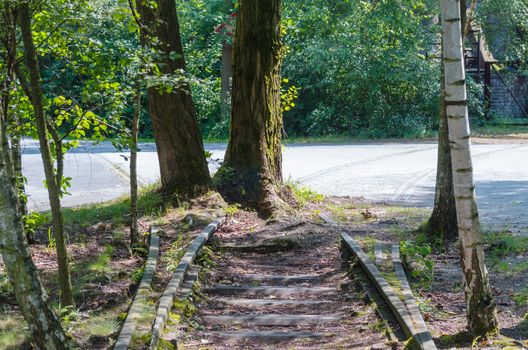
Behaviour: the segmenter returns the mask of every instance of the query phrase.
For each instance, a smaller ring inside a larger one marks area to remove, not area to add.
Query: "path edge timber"
[[[406,307],[382,275],[354,239],[347,233],[343,231],[341,234],[341,238],[344,244],[358,259],[359,263],[375,287],[378,292],[389,307],[403,331],[405,336],[409,338],[409,345],[416,349],[425,350],[435,350],[437,349],[427,328],[424,330],[429,336],[417,332],[410,314]],[[320,218],[328,224],[339,228],[339,223],[334,221],[331,217],[321,212]],[[431,339],[431,341],[423,341],[427,339]]]
[[[183,257],[181,259],[177,267],[161,297],[158,306],[155,320],[152,327],[151,340],[148,349],[153,350],[157,349],[161,334],[165,327],[170,310],[173,306],[174,298],[183,283],[188,270],[194,260],[205,244],[225,221],[225,217],[220,217],[211,222],[191,243]]]
[[[127,350],[132,339],[133,332],[135,331],[138,317],[142,307],[146,300],[147,296],[151,289],[151,284],[156,268],[159,256],[159,249],[160,241],[159,234],[160,230],[155,226],[151,226],[150,231],[150,241],[148,257],[144,267],[144,271],[139,286],[128,311],[127,316],[124,322],[116,342],[113,347],[114,350]]]

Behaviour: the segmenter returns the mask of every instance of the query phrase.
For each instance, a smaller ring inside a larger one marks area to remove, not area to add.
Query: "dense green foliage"
[[[372,137],[393,136],[419,136],[434,128],[437,119],[439,63],[432,55],[438,28],[430,23],[435,10],[434,2],[414,1],[383,1],[372,3],[356,0],[343,1],[313,0],[300,2],[285,0],[283,13],[284,41],[287,50],[282,72],[285,77],[284,92],[297,88],[298,100],[292,101],[295,108],[285,108],[285,131],[289,136],[360,135]],[[189,69],[200,78],[200,83],[193,86],[193,92],[198,108],[201,126],[206,137],[227,137],[229,121],[221,118],[219,113],[220,67],[220,52],[222,36],[214,33],[214,27],[226,19],[230,12],[223,4],[223,0],[212,1],[196,0],[182,3],[179,7]]]
[[[528,63],[528,2],[525,0],[512,0],[508,1],[498,0],[487,0],[481,2],[477,8],[478,21],[486,35],[487,42],[489,44],[496,59],[503,61]]]
[[[376,136],[420,136],[433,127],[437,118],[439,62],[431,57],[437,28],[430,23],[436,7],[427,5],[422,1],[380,1],[376,2],[358,1],[330,1],[312,0],[303,2],[302,6],[292,1],[286,2],[285,16],[287,17],[288,33],[286,40],[289,50],[284,67],[284,73],[292,83],[300,86],[300,97],[296,109],[285,115],[287,130],[296,135],[326,135],[337,134]]]
[[[283,0],[283,26],[285,53],[283,68],[284,113],[286,134],[291,137],[337,136],[388,137],[420,137],[436,130],[439,93],[438,26],[434,21],[438,11],[436,0],[385,0],[373,2],[362,0]],[[95,0],[73,1],[39,2],[34,15],[34,32],[40,57],[46,107],[60,133],[71,139],[90,137],[99,139],[105,136],[122,137],[130,125],[134,82],[137,76],[141,57],[137,26],[130,13],[128,1]],[[221,49],[223,40],[232,40],[224,33],[216,33],[214,28],[226,21],[235,9],[228,6],[224,0],[177,1],[187,67],[184,77],[190,82],[202,132],[207,139],[224,139],[228,137],[229,119],[220,115],[220,102]],[[526,35],[528,26],[525,0],[485,0],[478,5],[478,18],[491,46],[500,49],[499,59],[525,62],[528,55]],[[30,103],[20,87],[13,92],[11,107],[26,123],[16,131],[34,135]],[[470,112],[473,118],[483,116],[482,86],[469,82]],[[140,133],[142,137],[153,138],[149,117],[141,119]],[[154,84],[146,77],[144,85]],[[145,117],[147,100],[143,99]]]

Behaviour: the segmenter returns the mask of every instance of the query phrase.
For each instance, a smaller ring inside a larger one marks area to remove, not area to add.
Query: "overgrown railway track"
[[[244,235],[230,235],[228,229],[214,239],[214,232],[225,223],[224,219],[215,220],[190,244],[159,301],[151,334],[144,347],[149,349],[176,348],[183,344],[185,349],[246,349],[250,348],[299,349],[371,348],[376,349],[402,348],[405,344],[417,349],[436,349],[412,294],[399,259],[399,248],[395,245],[390,252],[395,272],[400,282],[399,291],[395,291],[353,238],[341,231],[339,243],[335,238],[335,230],[340,228],[331,218],[322,215],[327,224],[283,223],[255,234],[250,230]],[[203,276],[203,267],[193,263],[205,244],[211,244],[220,254],[209,258],[216,267]],[[130,314],[114,349],[127,349],[134,328],[133,318]],[[363,286],[372,301],[377,304],[376,308],[366,301],[359,285]],[[354,259],[353,269],[349,268],[347,256]],[[141,290],[135,300],[141,302]],[[139,308],[132,303],[131,312]],[[385,335],[382,327],[390,327]],[[382,321],[375,314],[375,310],[381,315]],[[334,235],[329,235],[328,230],[333,230]]]

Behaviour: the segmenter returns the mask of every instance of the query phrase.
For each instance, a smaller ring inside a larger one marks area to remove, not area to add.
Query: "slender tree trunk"
[[[8,181],[12,186],[16,186],[16,178],[13,165],[12,164],[10,148],[7,131],[7,124],[6,115],[3,107],[0,113],[0,145],[2,148],[0,156],[5,164],[9,164],[9,166],[5,169]],[[8,103],[4,101],[4,96],[0,96],[0,104],[5,104]]]
[[[229,38],[224,40],[222,44],[221,81],[221,114],[222,118],[229,118],[231,109],[231,85],[233,66],[232,57],[233,59],[233,46],[232,42]],[[232,10],[233,5],[232,0],[224,0],[225,5],[228,10]]]
[[[34,342],[39,349],[70,349],[71,345],[61,326],[60,322],[49,305],[47,296],[44,291],[40,282],[36,268],[32,260],[24,232],[23,219],[23,214],[20,209],[16,188],[11,179],[11,174],[14,168],[10,156],[9,142],[3,139],[0,145],[0,251],[10,282],[13,287],[18,304],[27,323]],[[2,138],[7,137],[5,122],[0,124]],[[5,116],[2,109],[1,119],[3,120]]]
[[[61,293],[60,297],[61,307],[73,305],[73,297],[71,285],[68,256],[65,242],[63,222],[60,199],[60,191],[55,172],[48,139],[46,118],[43,106],[43,94],[40,79],[40,74],[35,47],[31,30],[31,20],[28,2],[23,2],[19,5],[20,15],[20,23],[25,51],[25,57],[30,79],[31,94],[30,98],[33,105],[41,154],[43,162],[52,216],[58,263],[59,282]]]
[[[224,163],[216,176],[217,187],[227,201],[243,203],[255,207],[263,217],[272,215],[285,204],[280,198],[282,187],[282,166],[281,143],[282,115],[280,103],[280,75],[282,48],[280,34],[280,0],[240,0],[239,5],[234,46],[234,65],[232,95],[232,115],[229,142]]]
[[[230,112],[231,89],[232,69],[232,56],[233,46],[229,41],[225,40],[222,45],[222,61],[221,84],[221,113],[223,118],[229,118]]]
[[[52,126],[47,119],[47,129],[53,141],[53,145],[55,149],[55,156],[56,162],[55,177],[57,185],[59,190],[59,194],[62,195],[62,188],[61,186],[63,178],[64,170],[64,154],[62,144],[62,140],[59,134],[53,125]]]
[[[134,114],[132,122],[130,145],[130,192],[131,190],[130,198],[130,233],[131,245],[138,243],[138,215],[137,211],[138,193],[137,170],[137,160],[138,140],[139,124],[141,109],[141,87],[139,77],[136,88],[136,94],[134,100]]]
[[[458,232],[455,201],[453,185],[453,180],[451,162],[451,153],[449,141],[445,97],[445,90],[444,69],[442,65],[441,70],[441,93],[438,141],[437,166],[436,183],[434,206],[431,216],[428,221],[427,228],[428,234],[432,237],[439,237],[445,242],[455,240],[458,236]]]
[[[20,199],[20,211],[24,216],[28,214],[27,201],[25,194],[25,181],[22,172],[22,158],[20,136],[16,135],[11,138],[12,161],[14,165],[14,169],[17,180],[17,189],[19,194],[23,194],[25,197]],[[17,123],[17,121],[14,122]]]
[[[148,89],[149,110],[155,137],[160,167],[162,190],[167,195],[176,195],[184,197],[192,197],[204,193],[210,189],[211,184],[209,172],[190,87],[188,83],[181,83],[169,92],[162,86],[153,86]],[[157,63],[162,75],[175,75],[185,70],[185,64],[175,0],[158,0],[150,2],[158,5],[154,10],[146,1],[136,1],[136,5],[145,29],[141,31],[143,45],[152,46],[158,50],[159,57]]]
[[[2,14],[6,28],[5,28],[6,58],[5,62],[6,68],[6,78],[2,83],[0,95],[0,120],[2,152],[2,158],[4,159],[4,163],[10,165],[6,170],[9,180],[13,186],[16,186],[17,179],[15,171],[11,161],[12,155],[10,151],[9,138],[8,140],[9,110],[10,90],[15,80],[14,77],[14,63],[16,52],[16,34],[14,20],[15,22],[13,7],[8,1],[4,5],[4,10]]]
[[[442,64],[441,69],[441,79],[440,83],[441,93],[439,116],[438,146],[436,184],[434,205],[432,213],[427,225],[427,232],[431,237],[435,237],[439,236],[445,243],[455,240],[458,236],[457,218],[453,185],[453,179],[451,161],[451,155],[448,132],[446,107],[445,100],[445,89],[444,68]],[[462,27],[467,29],[467,18],[466,9],[467,5],[466,0],[460,0],[461,21]],[[463,43],[468,32],[464,31]],[[475,6],[472,6],[471,16]],[[443,48],[443,39],[442,41],[442,50]]]
[[[475,334],[480,335],[496,331],[498,326],[494,298],[489,283],[487,271],[484,260],[484,255],[474,188],[470,143],[470,136],[462,42],[461,16],[459,4],[459,0],[441,0],[442,21],[444,46],[443,51],[443,63],[445,71],[445,81],[446,91],[445,98],[451,153],[455,199],[459,234],[461,257],[461,262],[464,278],[468,325],[468,329]]]
[[[7,129],[11,126],[18,126],[20,121],[16,112],[10,114],[9,105],[10,95],[9,91],[16,88],[16,80],[15,69],[17,44],[16,27],[16,17],[13,5],[7,1],[4,5],[4,11],[3,16],[6,29],[6,35],[5,39],[6,47],[6,58],[5,62],[7,74],[6,75],[6,85],[3,92],[2,107],[6,125],[5,133],[8,133]],[[24,179],[22,173],[21,151],[20,142],[20,135],[15,133],[10,136],[11,144],[11,158],[14,170],[13,174],[14,178],[12,181],[15,181],[19,192],[24,197],[19,197],[19,204],[22,215],[27,215],[27,205],[25,195],[25,190]]]

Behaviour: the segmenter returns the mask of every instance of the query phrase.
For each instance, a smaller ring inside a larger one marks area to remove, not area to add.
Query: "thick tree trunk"
[[[184,197],[192,197],[203,193],[209,190],[211,185],[210,177],[202,140],[197,121],[196,113],[189,84],[183,82],[169,93],[161,86],[153,86],[148,89],[148,96],[149,108],[158,154],[163,192],[168,195],[174,194]],[[185,70],[185,64],[175,1],[171,0],[152,1],[158,5],[154,10],[146,1],[135,1],[145,29],[141,31],[143,44],[150,47],[152,42],[157,42],[153,45],[158,51],[159,56],[158,67],[163,75],[178,75],[180,70]]]
[[[241,203],[255,207],[264,216],[270,216],[284,204],[279,196],[282,183],[282,166],[281,143],[282,115],[280,103],[280,73],[282,49],[280,35],[280,0],[240,0],[239,5],[234,46],[234,65],[232,95],[232,115],[229,142],[223,166],[217,173],[216,180],[219,190],[227,201]]]
[[[445,71],[445,81],[446,91],[445,98],[451,153],[455,200],[456,204],[461,256],[461,262],[464,278],[468,325],[469,330],[478,335],[484,335],[489,332],[496,331],[498,326],[494,298],[489,283],[487,271],[484,260],[484,255],[474,188],[470,143],[470,136],[462,42],[461,17],[459,0],[441,0],[442,21],[444,46],[443,51],[443,63]]]
[[[60,199],[60,190],[53,165],[47,131],[47,125],[46,118],[43,106],[43,94],[40,79],[40,74],[35,47],[31,30],[31,20],[28,3],[24,2],[20,4],[20,23],[25,51],[25,58],[30,77],[31,94],[30,98],[33,105],[41,154],[43,162],[52,216],[54,237],[56,242],[56,246],[58,263],[59,281],[61,293],[60,297],[61,307],[73,305],[73,297],[71,285],[68,256],[65,242],[63,222]]]
[[[130,142],[130,217],[130,233],[131,245],[138,243],[138,221],[137,223],[138,215],[137,211],[138,193],[137,170],[138,133],[139,131],[139,124],[141,109],[141,86],[138,78],[134,103],[134,113],[132,123]]]

